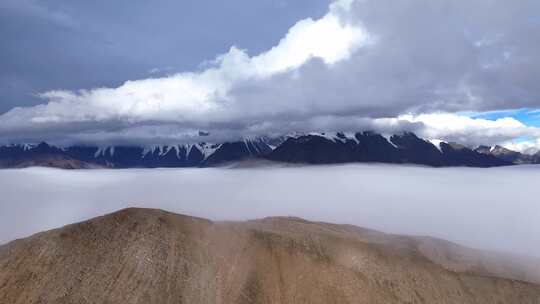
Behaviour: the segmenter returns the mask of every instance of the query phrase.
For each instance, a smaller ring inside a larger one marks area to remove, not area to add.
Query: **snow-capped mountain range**
[[[65,168],[145,168],[168,167],[206,167],[248,159],[264,159],[289,163],[323,164],[357,162],[402,163],[418,164],[438,167],[445,166],[461,166],[484,167],[540,163],[540,153],[533,155],[527,155],[498,146],[492,147],[481,146],[475,149],[471,149],[460,144],[421,139],[413,133],[407,132],[390,136],[386,136],[368,131],[355,133],[297,133],[282,137],[274,138],[267,137],[220,143],[209,143],[143,146],[76,146],[58,147],[46,143],[34,144],[23,144],[0,146],[0,168],[38,166],[47,166]]]

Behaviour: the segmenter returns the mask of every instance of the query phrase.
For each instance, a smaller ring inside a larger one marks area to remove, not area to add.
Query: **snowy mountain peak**
[[[430,139],[429,142],[433,144],[438,150],[442,152],[441,143],[443,143],[445,142],[439,139]]]

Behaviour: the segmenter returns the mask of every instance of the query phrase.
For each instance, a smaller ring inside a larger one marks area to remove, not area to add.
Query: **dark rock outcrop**
[[[342,133],[338,133],[334,136],[322,135],[305,135],[288,139],[269,154],[267,158],[271,160],[292,163],[325,164],[355,162],[368,162],[417,164],[438,167],[449,166],[491,167],[496,166],[512,165],[512,162],[501,159],[472,150],[464,146],[453,143],[449,144],[442,142],[439,148],[430,142],[418,137],[413,133],[408,132],[391,136],[389,140],[379,134],[372,132],[355,133],[353,137],[347,137]]]
[[[450,166],[457,166],[465,164],[469,166],[476,167],[489,167],[510,165],[513,163],[504,159],[498,158],[492,155],[479,153],[464,146],[456,143],[442,143],[440,144],[444,157],[445,165]]]
[[[443,166],[445,163],[443,159],[443,155],[441,151],[431,143],[418,137],[414,133],[406,132],[400,135],[395,135],[390,138],[390,141],[397,146],[402,163],[410,163],[434,166]]]
[[[354,153],[354,143],[348,141],[344,142],[340,141],[333,141],[323,136],[311,135],[307,135],[296,138],[289,138],[269,154],[267,158],[271,160],[292,163],[328,164],[337,163],[344,163],[356,161]]]

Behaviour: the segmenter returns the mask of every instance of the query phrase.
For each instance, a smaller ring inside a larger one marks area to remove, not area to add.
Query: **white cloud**
[[[396,118],[396,120],[407,121],[413,123],[420,123],[424,126],[419,132],[420,135],[430,139],[440,139],[448,141],[453,141],[474,146],[482,144],[489,145],[501,145],[519,151],[526,151],[527,142],[532,142],[527,140],[521,144],[512,144],[512,140],[516,138],[528,137],[532,140],[540,139],[540,128],[530,127],[511,117],[505,117],[494,120],[490,120],[449,113],[431,113],[433,114],[407,115],[402,115]]]
[[[258,55],[250,56],[246,50],[233,46],[200,71],[185,72],[166,77],[129,81],[116,88],[100,88],[78,91],[52,91],[41,94],[47,103],[39,106],[14,109],[0,116],[0,136],[5,139],[39,137],[59,139],[128,138],[150,140],[160,134],[158,140],[181,140],[200,128],[225,137],[254,133],[301,131],[310,128],[348,129],[352,131],[366,127],[392,129],[405,126],[421,130],[429,137],[459,141],[467,144],[507,142],[521,136],[538,137],[537,128],[529,128],[510,118],[493,121],[469,118],[459,115],[426,113],[473,111],[539,107],[540,91],[534,79],[540,78],[539,39],[528,39],[537,35],[540,24],[531,19],[540,5],[537,1],[503,2],[492,0],[473,1],[427,0],[394,2],[369,0],[338,0],[330,5],[327,14],[317,20],[305,19],[295,23],[276,46]]]
[[[349,25],[345,25],[334,13],[330,13],[321,19],[314,21],[310,19],[302,20],[292,27],[286,37],[280,41],[279,45],[267,52],[252,58],[248,64],[247,70],[255,71],[255,75],[269,76],[275,73],[297,68],[303,64],[311,58],[320,58],[327,64],[332,64],[349,58],[351,53],[367,41],[368,36],[362,29]]]
[[[45,105],[28,108],[19,108],[11,111],[1,117],[0,130],[4,131],[18,127],[16,123],[25,124],[30,123],[39,126],[92,121],[121,120],[130,122],[155,121],[187,123],[214,123],[235,118],[228,107],[229,92],[235,84],[253,79],[264,79],[276,74],[296,69],[314,57],[330,65],[346,59],[358,48],[368,41],[368,37],[364,30],[340,20],[338,14],[348,7],[345,0],[343,5],[331,5],[328,14],[318,20],[306,19],[296,23],[278,45],[268,51],[250,58],[246,51],[233,46],[226,54],[218,56],[211,67],[200,72],[185,72],[168,77],[129,81],[116,88],[101,88],[76,92],[66,91],[51,91],[39,95],[49,102]]]
[[[501,145],[506,148],[514,151],[518,151],[527,154],[534,154],[540,151],[540,137],[539,139],[533,140],[524,140],[526,141],[513,140],[506,142],[502,143]]]

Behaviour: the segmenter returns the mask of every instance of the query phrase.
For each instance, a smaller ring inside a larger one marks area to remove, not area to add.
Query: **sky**
[[[518,166],[486,169],[472,168],[433,168],[414,166],[351,164],[327,166],[259,166],[239,168],[138,169],[122,170],[62,170],[46,168],[34,168],[11,170],[0,170],[0,191],[2,198],[0,205],[0,244],[36,233],[113,212],[126,207],[158,208],[173,212],[217,220],[244,220],[275,216],[296,216],[311,220],[354,225],[391,233],[437,237],[470,247],[540,257],[540,210],[538,206],[540,170],[533,166]]]
[[[307,1],[267,0],[257,1],[237,0],[220,3],[213,1],[118,1],[0,0],[0,33],[3,40],[0,46],[0,141],[7,142],[49,141],[54,142],[111,144],[128,141],[139,144],[199,142],[198,130],[209,132],[218,140],[313,131],[358,131],[368,129],[388,133],[413,131],[424,137],[473,145],[503,145],[521,151],[536,151],[540,146],[540,86],[536,83],[540,76],[540,2],[533,0],[513,1],[491,0],[363,0]]]

